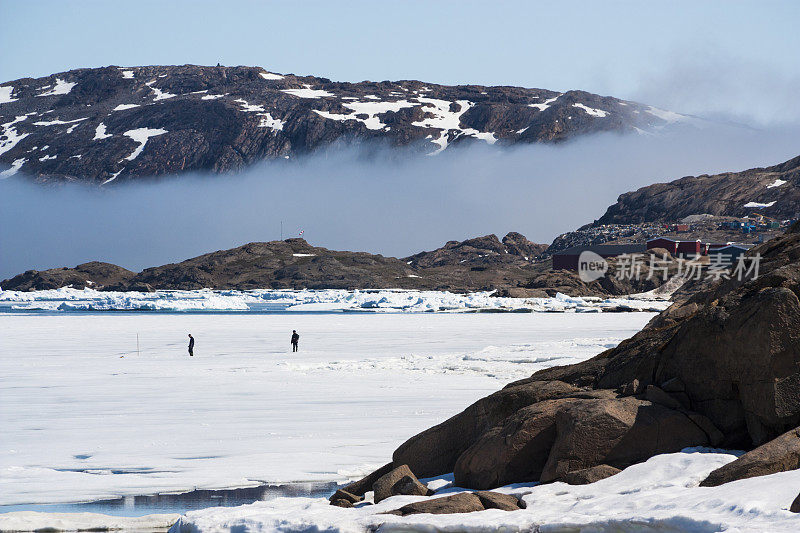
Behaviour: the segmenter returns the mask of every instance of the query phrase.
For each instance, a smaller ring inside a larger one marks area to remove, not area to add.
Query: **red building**
[[[648,250],[654,248],[665,248],[672,256],[682,255],[686,256],[693,255],[703,255],[706,251],[706,245],[702,243],[698,240],[694,241],[678,241],[666,238],[660,237],[646,241],[646,246]]]
[[[693,255],[702,255],[704,247],[700,240],[694,241],[677,241],[677,254],[686,256]]]
[[[667,250],[671,255],[675,255],[677,252],[678,242],[674,240],[660,237],[659,238],[651,239],[647,241],[646,245],[646,249],[659,248],[663,248]]]

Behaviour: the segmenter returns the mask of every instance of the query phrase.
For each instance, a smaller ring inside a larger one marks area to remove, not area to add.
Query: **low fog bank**
[[[682,129],[656,135],[599,135],[555,146],[539,145],[502,150],[475,143],[463,148],[454,147],[435,157],[397,157],[397,153],[372,152],[365,158],[365,149],[331,150],[293,162],[264,163],[236,175],[190,175],[102,188],[75,185],[43,186],[18,177],[0,181],[0,280],[29,269],[69,266],[92,260],[106,261],[136,270],[250,242],[279,239],[282,220],[285,238],[302,235],[313,245],[402,256],[439,247],[445,242],[493,233],[499,236],[517,230],[537,242],[550,243],[557,235],[598,219],[621,193],[656,182],[694,175],[777,164],[799,154],[798,127],[763,130],[709,126],[701,129]]]

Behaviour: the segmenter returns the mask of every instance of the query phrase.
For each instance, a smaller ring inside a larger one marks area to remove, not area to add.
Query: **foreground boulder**
[[[431,477],[452,472],[459,456],[486,431],[497,425],[520,409],[539,402],[560,397],[579,391],[577,387],[557,381],[546,382],[534,381],[506,388],[476,402],[462,412],[439,424],[413,437],[401,445],[393,454],[393,464],[405,464],[420,477]]]
[[[475,403],[458,415],[409,439],[394,452],[394,464],[408,464],[419,476],[433,476],[453,471],[457,486],[486,489],[514,482],[591,482],[657,454],[680,451],[684,447],[705,445],[749,449],[769,443],[711,474],[705,485],[797,468],[800,464],[796,433],[781,434],[800,425],[800,239],[800,221],[784,235],[754,248],[746,254],[751,269],[760,255],[759,276],[747,275],[699,282],[667,310],[658,315],[639,333],[589,360],[577,364],[543,370]]]
[[[620,469],[604,464],[588,468],[572,471],[563,476],[563,481],[571,485],[579,485],[590,484],[595,482],[615,475],[621,471]]]
[[[595,398],[566,398],[541,402],[520,410],[503,423],[488,431],[459,457],[454,472],[456,485],[472,488],[486,489],[517,482],[546,482],[564,479],[569,473],[603,465],[621,469],[660,453],[674,452],[689,446],[708,445],[708,436],[691,419],[681,412],[631,397],[615,398],[605,394]]]
[[[706,479],[701,482],[700,486],[716,486],[733,481],[743,479],[797,469],[800,465],[800,429],[794,429],[765,444],[758,447],[744,454],[735,460],[711,472]]]
[[[637,393],[649,386],[656,386],[687,408],[707,416],[722,433],[724,447],[751,449],[800,424],[800,327],[800,224],[795,224],[786,234],[752,249],[746,255],[750,257],[760,254],[759,277],[732,278],[706,284],[686,301],[678,302],[657,317],[641,331],[616,347],[582,363],[548,369],[535,373],[528,381],[557,380],[585,387],[620,390],[637,381]],[[669,402],[666,396],[651,388],[651,396]]]
[[[361,479],[344,486],[341,490],[347,493],[358,496],[363,497],[366,492],[372,490],[373,485],[378,479],[392,470],[392,463],[388,463]]]
[[[412,472],[407,465],[402,465],[385,474],[375,481],[373,485],[374,497],[374,503],[378,503],[383,500],[392,496],[399,495],[414,495],[421,496],[434,494],[425,485],[420,482]]]
[[[450,496],[435,498],[409,504],[395,510],[385,513],[401,516],[426,513],[431,514],[443,514],[466,513],[481,511],[488,509],[497,509],[509,511],[519,510],[525,507],[525,503],[510,495],[493,492],[483,492],[469,493],[465,492],[454,494]]]

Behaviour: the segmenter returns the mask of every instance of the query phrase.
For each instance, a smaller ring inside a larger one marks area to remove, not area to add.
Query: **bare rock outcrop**
[[[733,481],[743,479],[797,469],[800,468],[800,429],[796,428],[744,454],[735,460],[711,472],[699,485],[704,486],[716,486]]]

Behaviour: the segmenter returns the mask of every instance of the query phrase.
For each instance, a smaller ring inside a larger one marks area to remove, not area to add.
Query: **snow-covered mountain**
[[[392,146],[410,146],[428,154],[436,154],[455,144],[469,141],[508,145],[520,143],[555,142],[598,131],[644,131],[685,119],[682,115],[627,101],[580,91],[558,92],[517,87],[447,86],[414,81],[344,83],[316,77],[273,73],[259,67],[181,66],[114,67],[72,70],[37,79],[26,78],[0,84],[0,178],[20,171],[43,180],[64,179],[102,184],[142,176],[173,174],[191,170],[231,171],[264,159],[291,158],[337,142],[382,141]]]

